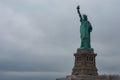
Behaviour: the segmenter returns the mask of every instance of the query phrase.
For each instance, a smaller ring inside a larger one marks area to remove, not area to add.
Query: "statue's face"
[[[83,19],[86,20],[87,20],[87,15],[83,15]]]

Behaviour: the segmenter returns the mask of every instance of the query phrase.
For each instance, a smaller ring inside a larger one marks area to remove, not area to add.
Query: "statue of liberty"
[[[79,10],[80,8],[78,4],[77,9],[77,11],[79,15],[81,24],[80,27],[80,35],[81,41],[81,45],[79,49],[92,49],[91,46],[91,45],[90,42],[91,44],[90,37],[90,32],[92,31],[92,27],[90,22],[88,20],[87,15],[85,15],[81,16],[81,14]]]

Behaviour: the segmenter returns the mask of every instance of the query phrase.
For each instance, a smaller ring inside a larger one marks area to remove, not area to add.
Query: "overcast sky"
[[[54,80],[59,77],[63,77],[71,74],[74,62],[74,58],[73,53],[75,53],[77,48],[79,48],[80,44],[80,39],[79,28],[80,24],[78,15],[76,11],[76,7],[79,3],[81,7],[81,12],[82,14],[86,14],[88,15],[88,19],[91,23],[93,27],[93,30],[91,34],[91,41],[92,47],[96,51],[94,52],[98,54],[96,58],[96,63],[98,70],[99,74],[120,74],[120,18],[120,1],[118,0],[0,0],[0,80]]]

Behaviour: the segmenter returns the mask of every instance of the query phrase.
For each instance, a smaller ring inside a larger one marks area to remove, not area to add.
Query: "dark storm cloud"
[[[92,46],[97,54],[98,54],[97,58],[97,62],[98,72],[100,69],[100,73],[120,73],[119,70],[120,65],[118,60],[120,55],[119,52],[120,39],[119,37],[120,31],[119,33],[120,28],[119,25],[120,11],[118,10],[119,6],[119,0],[104,0],[82,1],[76,0],[72,1],[56,0],[1,0],[0,3],[0,72],[0,79],[7,80],[8,77],[11,80],[19,79],[34,80],[38,78],[42,80],[44,80],[40,78],[44,78],[45,77],[34,77],[36,76],[29,77],[32,75],[41,75],[43,76],[42,73],[46,76],[45,80],[48,80],[47,79],[47,76],[50,77],[50,74],[44,74],[44,72],[53,72],[53,74],[55,74],[54,72],[60,72],[59,75],[65,75],[60,73],[64,72],[68,72],[65,74],[70,74],[71,71],[73,66],[74,60],[73,54],[80,45],[79,32],[79,26],[80,24],[78,15],[76,11],[76,5],[80,4],[81,6],[81,13],[83,14],[87,14],[89,19],[92,24],[93,28],[92,37]],[[24,76],[20,78],[21,72],[25,72],[25,74],[29,76]],[[14,74],[11,77],[10,73]],[[32,74],[32,72],[35,72],[35,74]],[[16,72],[16,76],[14,72]],[[57,74],[56,77],[58,76]]]

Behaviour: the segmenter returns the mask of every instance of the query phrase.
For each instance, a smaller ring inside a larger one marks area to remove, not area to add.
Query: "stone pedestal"
[[[101,80],[99,76],[98,75],[96,65],[95,58],[97,54],[95,54],[93,49],[78,49],[76,53],[74,53],[75,59],[74,66],[72,70],[72,74],[69,76],[64,77],[66,78],[59,78],[55,80]]]
[[[95,58],[97,54],[96,55],[92,49],[82,49],[80,50],[76,50],[78,51],[74,54],[75,58],[75,61],[74,66],[72,71],[72,75],[85,75],[98,76],[96,65]]]

